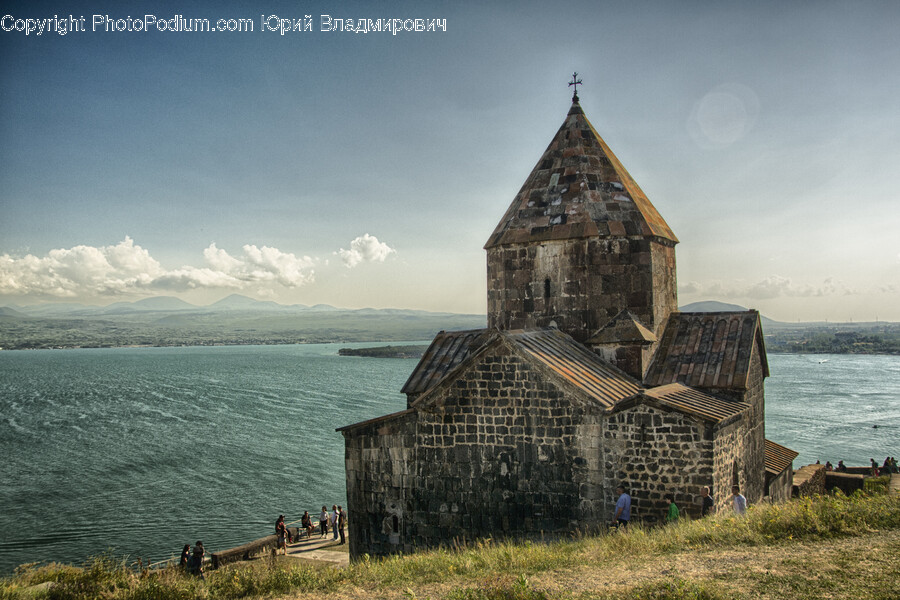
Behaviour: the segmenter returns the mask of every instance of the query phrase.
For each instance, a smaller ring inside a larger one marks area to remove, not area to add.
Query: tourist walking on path
[[[617,529],[621,526],[627,529],[627,526],[630,520],[631,506],[631,497],[626,492],[624,486],[619,486],[615,489],[619,496],[616,505],[614,520],[616,521],[615,525]]]
[[[340,544],[342,545],[346,542],[345,534],[345,530],[347,518],[347,513],[339,504],[338,509],[338,526],[340,538]]]
[[[714,509],[714,505],[713,500],[710,494],[710,489],[708,486],[704,486],[701,491],[701,517],[705,517],[712,513]]]
[[[285,555],[287,554],[286,549],[286,529],[284,521],[284,515],[280,515],[276,521],[275,526],[275,534],[277,538],[277,549],[282,549]]]
[[[333,505],[332,509],[331,520],[331,524],[333,536],[333,540],[338,540],[338,524],[339,514],[337,510],[337,506]]]
[[[319,520],[321,532],[321,537],[326,537],[328,532],[328,525],[329,517],[326,506],[323,505],[321,512],[319,516]]]
[[[190,551],[191,547],[190,544],[185,544],[183,548],[181,555],[179,564],[180,568],[184,570],[188,570],[188,564],[190,560]]]
[[[674,496],[671,494],[666,494],[664,498],[668,504],[668,510],[666,515],[666,519],[667,523],[673,523],[677,521],[680,517],[680,513],[678,508],[674,501]]]
[[[747,499],[740,493],[740,489],[738,485],[733,485],[731,498],[733,505],[734,512],[738,515],[745,515],[747,508]]]

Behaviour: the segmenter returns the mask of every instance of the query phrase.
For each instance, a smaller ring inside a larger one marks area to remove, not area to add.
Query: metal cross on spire
[[[573,102],[578,102],[579,100],[577,93],[577,85],[583,85],[581,80],[577,76],[577,72],[573,72],[573,80],[567,84],[570,86],[574,86]]]

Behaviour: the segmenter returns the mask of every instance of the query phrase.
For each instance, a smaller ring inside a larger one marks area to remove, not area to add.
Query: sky
[[[163,295],[205,305],[233,293],[276,302],[478,313],[486,311],[485,243],[570,109],[572,72],[583,80],[578,93],[586,115],[681,240],[677,247],[679,304],[710,299],[744,305],[780,321],[900,321],[900,68],[900,3],[885,1],[629,2],[299,2],[225,3],[70,2],[0,2],[0,306],[66,301],[100,305]],[[159,31],[178,23],[176,15],[225,25],[249,18],[254,31]],[[396,32],[322,31],[338,19],[402,20]],[[84,31],[58,32],[69,16],[84,17]],[[415,19],[445,23],[445,30],[415,31]],[[280,19],[301,23],[300,31],[273,31]],[[58,15],[40,35],[23,29]]]

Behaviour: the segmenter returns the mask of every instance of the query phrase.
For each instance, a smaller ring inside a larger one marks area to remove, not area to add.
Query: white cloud
[[[60,297],[76,297],[88,290],[98,294],[119,294],[147,285],[165,272],[159,264],[150,254],[127,237],[117,245],[97,248],[81,245],[68,249],[53,249],[44,257],[29,255],[19,259],[13,258],[7,254],[0,256],[0,294],[33,294]]]
[[[212,288],[269,290],[274,286],[293,288],[313,282],[315,261],[307,256],[298,256],[265,246],[245,245],[241,256],[235,258],[212,243],[203,253],[207,267],[184,266],[167,271],[144,249],[127,236],[120,244],[104,247],[78,246],[68,249],[52,249],[42,258],[30,254],[17,259],[8,254],[0,255],[0,295],[28,295],[67,298],[143,294],[153,291],[182,291],[201,288]]]
[[[385,243],[379,242],[377,238],[366,233],[362,236],[360,236],[351,241],[349,250],[341,249],[336,253],[343,261],[346,267],[352,268],[363,262],[371,262],[375,261],[384,262],[389,255],[396,252]]]
[[[254,245],[243,245],[243,257],[235,258],[212,244],[203,252],[209,265],[226,275],[244,283],[272,282],[285,287],[297,287],[313,281],[315,261],[307,256],[298,257],[291,253],[286,253],[274,248],[264,246],[260,248]]]

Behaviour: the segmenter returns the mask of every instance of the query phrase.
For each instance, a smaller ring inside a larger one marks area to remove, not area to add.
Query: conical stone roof
[[[486,244],[486,249],[502,245],[594,237],[608,238],[653,237],[673,243],[679,242],[671,229],[590,123],[578,103],[574,101],[567,117]]]

